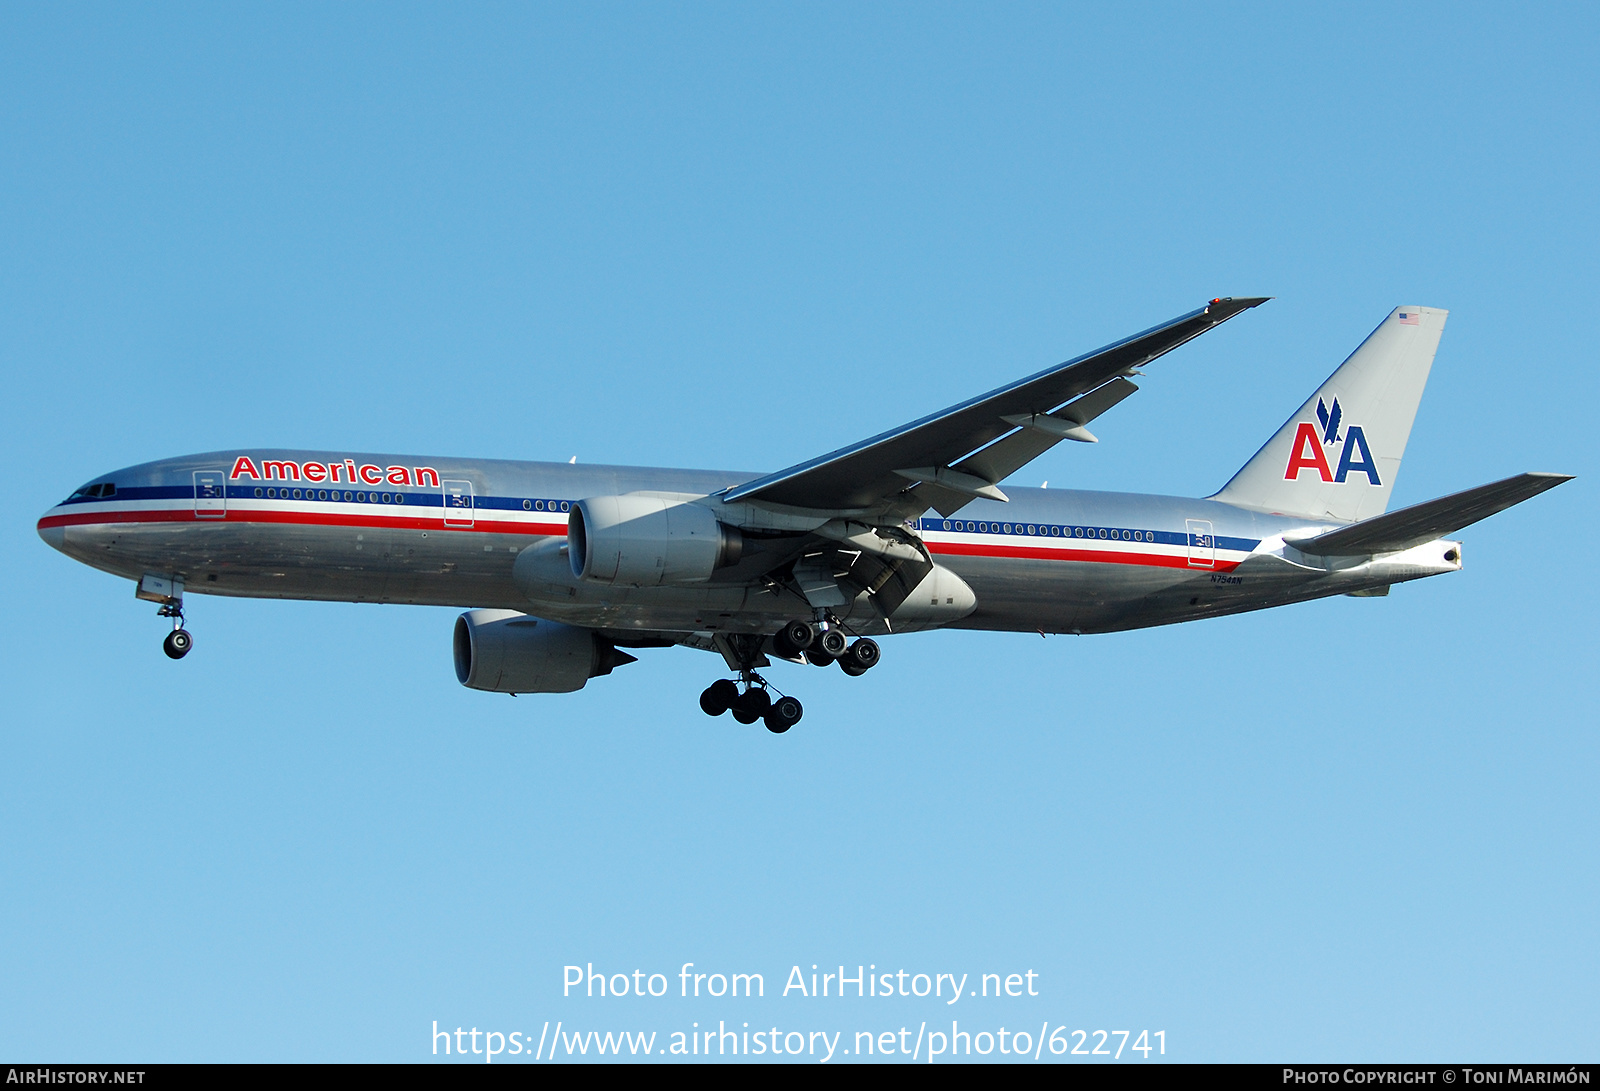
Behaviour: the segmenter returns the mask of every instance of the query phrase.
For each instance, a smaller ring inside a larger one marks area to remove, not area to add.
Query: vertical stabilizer
[[[1393,311],[1213,499],[1247,508],[1349,523],[1385,512],[1448,312],[1444,309],[1403,306]]]

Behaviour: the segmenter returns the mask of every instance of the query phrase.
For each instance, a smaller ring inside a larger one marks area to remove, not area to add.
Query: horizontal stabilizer
[[[1571,479],[1571,475],[1530,472],[1374,517],[1306,540],[1292,540],[1288,543],[1302,552],[1322,556],[1362,556],[1401,551],[1442,537],[1528,499]]]

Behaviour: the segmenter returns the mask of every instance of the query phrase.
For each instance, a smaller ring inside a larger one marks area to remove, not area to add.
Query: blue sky
[[[1160,1029],[1177,1060],[1593,1060],[1600,1021],[1595,592],[1584,559],[1594,525],[1597,16],[1590,5],[1067,9],[1041,6],[9,6],[0,11],[0,441],[13,483],[0,553],[19,593],[0,659],[7,708],[0,743],[0,1054],[53,1060],[429,1060],[431,1023],[538,1034],[541,1024],[670,1032],[719,1021],[848,1032],[968,1017],[979,1027]],[[804,460],[1186,311],[1219,293],[1277,298],[1152,366],[1141,394],[1096,423],[1099,446],[1052,450],[1019,483],[1199,495],[1212,493],[1394,305],[1452,309],[1393,502],[1403,505],[1532,468],[1580,479],[1465,532],[1465,572],[1357,598],[1104,638],[945,633],[897,638],[867,678],[778,666],[773,680],[806,701],[806,721],[783,738],[701,715],[694,700],[720,664],[688,649],[659,650],[574,695],[504,699],[454,683],[448,610],[193,598],[194,655],[175,665],[160,655],[161,624],[126,584],[51,552],[32,529],[38,514],[97,472],[195,450],[264,445],[766,470]],[[926,1000],[807,1001],[773,995],[793,964],[968,973],[1037,971],[1040,994],[957,1011]],[[683,962],[765,975],[770,996],[751,1002],[561,998],[564,964],[676,973]]]

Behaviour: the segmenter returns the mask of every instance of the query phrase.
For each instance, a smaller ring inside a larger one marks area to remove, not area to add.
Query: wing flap
[[[1530,472],[1364,520],[1306,540],[1291,540],[1289,544],[1304,553],[1322,556],[1361,556],[1400,551],[1443,537],[1572,479],[1571,475]]]
[[[1138,386],[1120,375],[1051,414],[1013,415],[1006,420],[1021,429],[1008,435],[955,465],[954,470],[991,481],[1001,481],[1064,439],[1099,442],[1082,427],[1138,390]]]

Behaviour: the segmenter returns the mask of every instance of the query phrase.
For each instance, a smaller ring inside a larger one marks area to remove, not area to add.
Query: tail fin
[[[1448,313],[1436,308],[1402,307],[1391,313],[1213,499],[1252,509],[1348,523],[1384,513]]]

